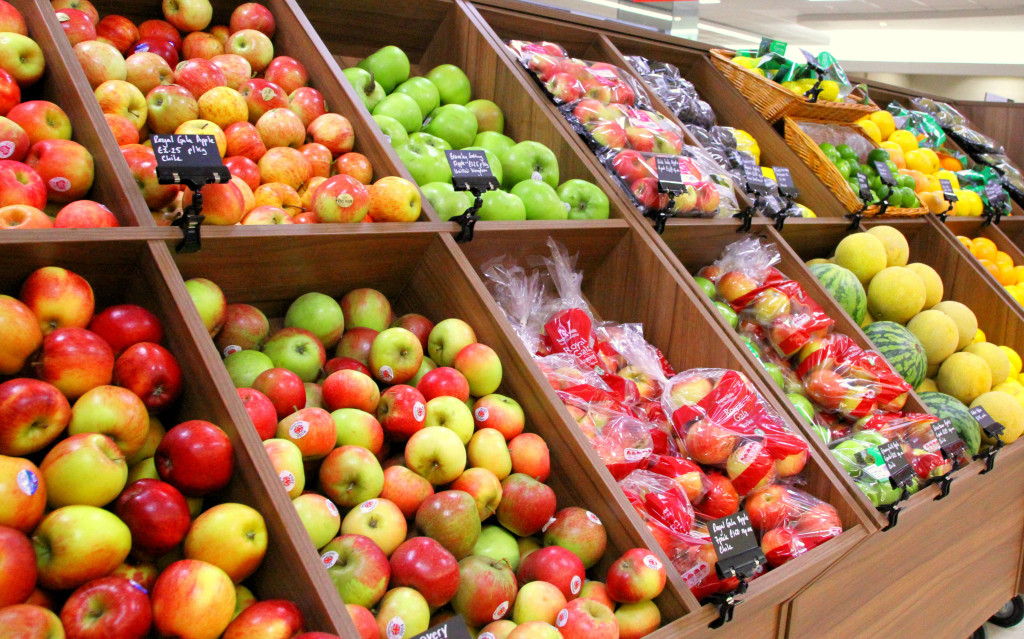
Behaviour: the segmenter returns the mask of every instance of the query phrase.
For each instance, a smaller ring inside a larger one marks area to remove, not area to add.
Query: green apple
[[[787,393],[787,397],[796,409],[799,414],[806,420],[808,424],[814,424],[814,408],[810,401],[805,397],[797,393]]]
[[[518,544],[515,537],[499,525],[487,525],[482,528],[476,544],[470,554],[489,557],[498,561],[506,561],[512,570],[516,570],[520,559]]]
[[[477,213],[482,221],[517,221],[527,219],[525,206],[520,198],[511,193],[496,190],[483,193],[481,206]]]
[[[409,136],[404,127],[399,121],[390,116],[373,114],[373,118],[385,136],[388,142],[393,148],[397,148],[403,145],[409,141]]]
[[[545,182],[528,179],[518,183],[512,188],[511,193],[521,199],[525,207],[526,219],[531,220],[568,220],[568,211],[566,205],[559,197],[555,189]]]
[[[504,127],[504,115],[500,108],[493,101],[482,99],[478,99],[467,103],[466,107],[473,113],[477,120],[478,124],[478,131],[487,131],[503,133]]]
[[[706,278],[698,276],[695,276],[694,280],[702,290],[710,299],[714,299],[716,296],[716,288],[715,284]]]
[[[380,602],[376,618],[379,631],[381,637],[414,637],[429,629],[430,615],[429,605],[423,596],[417,590],[407,587],[399,587],[388,591]]]
[[[286,313],[284,321],[285,327],[295,327],[304,329],[314,334],[321,342],[326,349],[333,349],[340,339],[344,330],[344,316],[340,306],[332,297],[318,292],[309,292],[297,298],[289,307]]]
[[[410,71],[410,64],[407,56],[402,50],[395,46],[385,46],[360,61],[357,66],[372,73],[376,81],[380,83],[386,93],[390,93],[400,84],[408,79]]]
[[[434,147],[423,143],[410,140],[409,142],[396,149],[398,155],[414,179],[418,184],[428,184],[434,182],[451,182],[452,176],[450,167],[445,156],[444,152]]]
[[[392,117],[399,122],[407,133],[412,133],[421,129],[423,119],[423,115],[416,101],[406,94],[390,94],[383,99],[374,107],[373,115],[384,115]]]
[[[472,411],[465,403],[456,397],[450,396],[438,396],[429,400],[426,404],[426,414],[423,427],[438,426],[454,431],[464,445],[468,444],[474,432],[474,423]]]
[[[464,213],[473,203],[473,196],[467,191],[455,191],[451,183],[435,182],[421,186],[421,191],[442,220],[448,220]],[[421,369],[424,374],[433,368],[422,370],[423,367],[421,363]]]
[[[608,198],[599,187],[587,181],[578,179],[570,179],[560,185],[557,189],[557,193],[561,200],[570,206],[568,219],[609,219],[609,202]]]
[[[472,112],[464,106],[457,104],[447,104],[432,111],[423,128],[426,132],[444,139],[456,149],[461,149],[471,145],[477,134],[477,121]]]
[[[727,323],[734,329],[738,327],[738,316],[728,303],[719,301],[715,301],[714,304],[717,309]]]
[[[541,143],[533,141],[523,141],[507,149],[504,153],[499,155],[504,174],[503,184],[506,188],[510,188],[523,181],[528,180],[542,181],[550,186],[553,192],[559,182],[559,169],[556,156],[551,150]]]
[[[230,354],[223,362],[236,388],[247,388],[251,387],[256,377],[263,372],[274,367],[274,363],[268,355],[256,350],[243,350]]]
[[[516,144],[513,139],[501,133],[490,131],[480,131],[477,135],[473,142],[473,147],[483,148],[491,152],[500,158],[507,150]]]
[[[78,504],[102,507],[115,500],[127,483],[128,468],[123,454],[113,440],[99,433],[80,433],[59,441],[46,455],[39,467],[46,486],[47,507],[54,508]]]
[[[438,367],[429,356],[424,356],[419,369],[412,379],[407,382],[411,386],[416,387],[424,375]],[[467,192],[456,192],[452,188],[452,192],[457,194],[462,193],[469,195]],[[470,207],[467,203],[466,208]],[[465,208],[461,210],[464,212]],[[452,185],[446,185],[450,187]]]
[[[500,184],[503,176],[503,171],[498,155],[483,147],[473,146],[469,146],[461,150],[477,150],[484,151],[486,156],[487,161],[492,173]]]
[[[352,67],[342,71],[346,78],[355,91],[366,108],[372,112],[373,108],[384,98],[386,94],[382,86],[374,79],[373,74],[366,70],[358,67]]]
[[[463,71],[455,65],[443,64],[429,71],[425,77],[437,87],[442,105],[452,104],[465,105],[471,100],[471,87],[470,82]]]
[[[403,93],[413,98],[420,107],[423,114],[428,114],[440,106],[440,95],[436,86],[425,77],[412,77],[407,80],[394,89],[394,93]]]
[[[467,456],[466,449],[459,434],[447,427],[428,425],[413,434],[406,444],[404,455],[406,467],[428,480],[434,486],[446,485],[458,478],[466,468]]]
[[[433,147],[443,151],[452,149],[451,145],[445,140],[424,131],[419,131],[409,136],[409,140],[422,143]]]

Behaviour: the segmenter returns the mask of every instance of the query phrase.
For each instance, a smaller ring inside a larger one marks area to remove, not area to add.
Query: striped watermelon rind
[[[867,312],[867,297],[863,286],[855,274],[844,267],[830,263],[828,264],[817,264],[810,267],[811,272],[834,299],[853,319],[858,326],[862,323]]]
[[[946,418],[950,419],[955,429],[966,444],[967,452],[970,456],[976,455],[980,447],[981,430],[978,422],[971,416],[968,407],[953,397],[939,392],[929,391],[920,394],[920,398],[929,411],[941,419]]]
[[[884,321],[873,323],[865,329],[865,333],[875,346],[878,351],[887,359],[895,371],[900,374],[907,383],[914,387],[918,386],[925,378],[927,370],[927,359],[924,347],[916,337],[905,327],[895,322]]]

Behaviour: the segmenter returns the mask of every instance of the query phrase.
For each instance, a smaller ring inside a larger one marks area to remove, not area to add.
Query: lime
[[[879,148],[876,148],[869,152],[868,156],[868,163],[872,164],[875,162],[887,162],[890,160],[890,156],[887,150]]]
[[[840,144],[835,147],[841,157],[853,160],[857,160],[857,155],[853,148],[846,144]]]
[[[869,177],[877,177],[877,170],[873,164],[861,164],[860,166],[862,171]]]
[[[824,151],[825,156],[831,163],[835,164],[842,159],[838,152],[833,149]]]
[[[885,162],[890,171],[890,175],[896,176],[898,173],[898,166],[893,161],[889,160]]]
[[[882,191],[883,193],[887,192],[883,189],[883,186],[879,177],[876,172],[876,174],[869,176],[868,180],[869,184],[873,191]]]
[[[835,165],[836,167],[842,175],[844,179],[849,178],[851,174],[851,164],[848,160],[840,159]]]
[[[902,187],[910,188],[912,191],[915,187],[916,183],[913,177],[909,175],[896,175],[897,184]]]
[[[831,151],[836,151],[836,147],[829,143],[822,143],[818,146],[823,152],[827,154]]]
[[[698,276],[694,278],[695,281],[709,298],[714,299],[716,294],[716,285],[706,278]]]
[[[920,204],[913,189],[905,187],[898,187],[901,195],[901,206],[904,208],[917,208]]]

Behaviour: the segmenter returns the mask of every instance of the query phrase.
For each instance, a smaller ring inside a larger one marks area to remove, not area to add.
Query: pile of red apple
[[[45,70],[44,56],[38,44],[30,38],[24,18],[17,9],[7,2],[0,0],[0,229],[119,227],[118,219],[103,205],[84,198],[92,187],[94,176],[93,157],[86,148],[74,141],[71,120],[57,104],[43,100],[23,100],[23,91],[29,91],[42,77]],[[55,213],[55,217],[48,216],[46,208]]]
[[[160,185],[155,175],[156,159],[148,134],[212,134],[233,180],[203,188],[204,222],[215,225],[338,222],[414,222],[420,215],[420,192],[406,180],[391,176],[373,181],[373,168],[366,156],[353,151],[355,136],[348,118],[328,110],[321,92],[308,85],[309,73],[300,60],[274,54],[275,16],[259,3],[241,4],[232,12],[229,25],[211,25],[212,7],[208,0],[183,0],[163,3],[164,20],[148,20],[136,25],[121,15],[100,16],[88,0],[72,0],[77,9],[57,8],[61,22],[142,194],[158,224],[168,224],[191,200],[191,192],[176,185]]]
[[[555,492],[544,483],[551,471],[548,447],[538,435],[524,431],[524,413],[516,401],[498,393],[503,368],[494,350],[478,342],[473,328],[453,317],[436,323],[416,313],[394,318],[388,298],[374,289],[355,289],[338,300],[318,292],[305,293],[290,305],[281,323],[271,321],[256,307],[241,303],[227,304],[220,289],[210,280],[194,279],[186,283],[198,311],[215,342],[274,467],[363,639],[412,637],[456,613],[470,626],[493,637],[613,638],[643,636],[660,626],[660,611],[652,600],[662,592],[666,577],[664,565],[645,549],[631,549],[611,565],[603,582],[585,580],[605,554],[607,539],[599,517],[580,507],[557,508]]]
[[[720,195],[717,185],[710,176],[706,176],[693,158],[683,157],[674,158],[679,162],[681,178],[687,182],[679,192],[674,194],[670,205],[669,195],[660,188],[657,167],[658,155],[645,154],[635,150],[620,150],[611,157],[611,167],[620,181],[644,212],[666,211],[670,215],[690,215],[711,216],[719,209]]]
[[[242,582],[260,567],[269,540],[263,516],[242,503],[203,504],[231,481],[235,463],[232,443],[222,429],[204,420],[188,420],[165,430],[160,420],[182,392],[183,376],[175,357],[162,346],[163,328],[156,315],[137,305],[117,305],[95,314],[93,290],[84,278],[61,267],[45,267],[30,274],[17,297],[0,296],[0,381],[0,442],[0,638],[41,639],[54,637],[140,639],[154,631],[166,636],[239,638],[270,625],[276,634],[260,635],[287,638],[303,631],[303,616],[292,602],[280,600],[257,601]]]
[[[547,379],[565,404],[577,427],[585,435],[672,563],[698,598],[735,589],[736,579],[720,579],[715,572],[717,558],[706,523],[746,510],[771,568],[781,566],[843,532],[836,508],[795,487],[810,452],[802,436],[791,430],[742,372],[718,369],[693,369],[677,374],[659,350],[645,340],[641,325],[596,321],[580,290],[584,274],[576,272],[565,248],[550,240],[552,258],[542,260],[558,292],[536,291],[536,279],[521,267],[503,262],[484,271],[494,297],[517,327],[537,328],[538,334],[519,332]],[[523,304],[524,291],[531,303]]]

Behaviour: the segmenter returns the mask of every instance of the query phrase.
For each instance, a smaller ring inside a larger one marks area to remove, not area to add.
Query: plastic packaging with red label
[[[648,104],[650,99],[628,72],[612,64],[588,61],[570,57],[567,51],[559,45],[551,42],[532,42],[520,40],[510,40],[507,45],[523,66],[530,70],[551,96],[555,104],[566,104],[585,98],[597,100],[605,104],[616,103],[630,106]]]
[[[629,150],[611,151],[603,154],[602,158],[609,171],[616,176],[622,188],[629,193],[639,210],[646,214],[662,211],[673,217],[730,217],[739,210],[733,189],[732,180],[711,158],[695,147],[686,146],[681,150],[682,155],[661,155]]]

